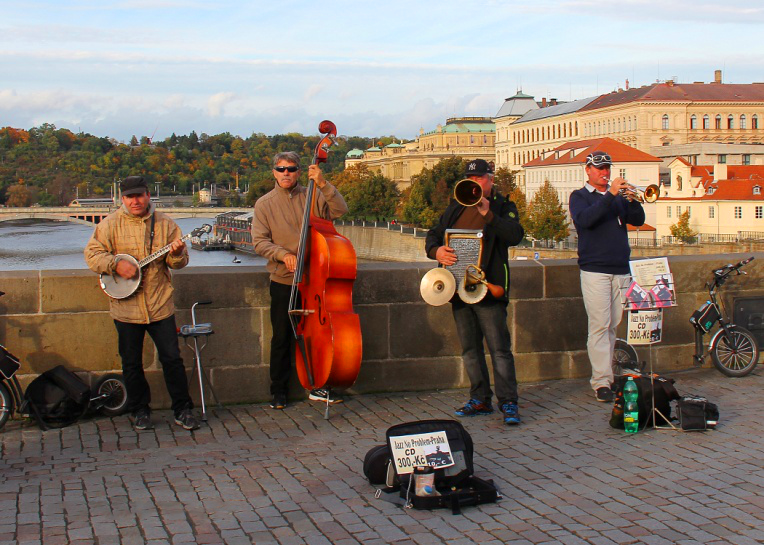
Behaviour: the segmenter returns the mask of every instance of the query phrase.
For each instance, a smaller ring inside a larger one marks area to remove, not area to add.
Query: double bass
[[[297,260],[290,298],[289,315],[296,341],[296,369],[301,385],[307,390],[322,388],[346,388],[353,385],[359,373],[362,354],[360,322],[352,307],[352,288],[357,272],[355,251],[349,240],[337,232],[331,220],[316,216],[316,183],[310,178],[297,255]],[[325,162],[337,131],[333,122],[326,120],[320,123],[319,132],[323,135],[315,148],[312,165]]]

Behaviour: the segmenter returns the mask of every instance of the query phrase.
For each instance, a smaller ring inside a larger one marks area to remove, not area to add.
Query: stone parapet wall
[[[362,263],[354,289],[354,306],[361,319],[364,358],[359,378],[351,393],[455,388],[468,386],[449,305],[433,308],[419,298],[420,279],[434,264],[428,263]],[[0,299],[0,342],[24,361],[21,376],[23,382],[60,363],[93,377],[120,368],[115,327],[108,313],[108,302],[93,274],[87,271],[0,272],[0,290],[8,293]],[[210,299],[213,305],[197,307],[197,321],[212,322],[215,331],[201,357],[218,397],[225,403],[264,401],[269,398],[268,362],[270,337],[268,276],[263,267],[202,267],[180,270],[174,278],[178,325],[191,323],[190,308],[195,301]],[[574,260],[512,261],[511,266],[512,283],[508,317],[520,382],[589,376],[590,371],[586,351],[586,317],[579,288],[579,272]],[[692,367],[693,332],[687,320],[693,310],[708,297],[703,285],[714,267],[741,259],[749,254],[670,257],[670,265],[675,277],[679,307],[665,310],[662,344],[637,349],[644,360],[651,359],[655,369],[663,371]],[[725,299],[730,303],[734,297],[764,297],[764,254],[755,254],[758,258],[746,268],[748,276],[737,277],[724,286]],[[156,408],[168,402],[152,342],[147,337],[143,354]],[[192,351],[181,346],[182,353],[190,369]],[[291,391],[297,397],[304,395],[296,380]]]

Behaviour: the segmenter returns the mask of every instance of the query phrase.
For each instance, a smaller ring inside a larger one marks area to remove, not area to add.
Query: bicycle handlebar
[[[714,275],[718,278],[725,278],[734,272],[738,272],[738,274],[746,274],[740,272],[739,269],[751,262],[756,257],[752,256],[747,259],[741,261],[734,265],[730,264],[718,269],[714,270]]]

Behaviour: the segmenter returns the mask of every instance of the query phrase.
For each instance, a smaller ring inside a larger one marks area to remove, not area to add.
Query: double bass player
[[[295,340],[289,316],[290,295],[296,266],[303,213],[306,204],[307,188],[299,183],[301,171],[299,154],[293,152],[284,152],[275,154],[273,161],[274,189],[255,202],[252,224],[252,238],[254,251],[267,260],[267,269],[270,273],[271,319],[272,333],[270,363],[270,391],[272,398],[270,405],[272,409],[284,409],[287,405],[288,384],[291,374],[291,356],[295,350]],[[347,213],[348,208],[342,196],[334,186],[325,180],[318,164],[308,166],[308,178],[314,180],[318,192],[316,196],[315,214],[321,218],[333,220]],[[326,403],[338,403],[343,399],[326,387],[310,390],[309,399]]]

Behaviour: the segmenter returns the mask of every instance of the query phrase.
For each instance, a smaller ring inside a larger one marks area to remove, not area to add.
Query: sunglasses
[[[277,166],[273,168],[276,171],[282,173],[286,171],[290,173],[298,172],[299,168],[300,167],[294,166]]]
[[[611,157],[607,154],[596,154],[587,156],[586,163],[587,167],[589,165],[593,166],[598,169],[602,168],[611,167],[612,163]]]

